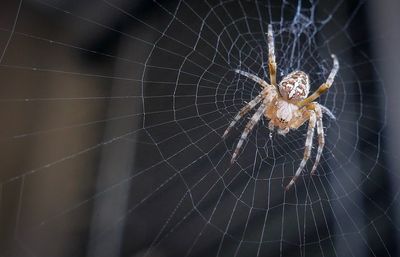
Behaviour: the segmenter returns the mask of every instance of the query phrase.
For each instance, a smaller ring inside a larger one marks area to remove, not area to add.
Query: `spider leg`
[[[247,137],[250,132],[251,132],[255,125],[259,121],[263,114],[265,107],[264,103],[263,105],[262,103],[260,106],[252,117],[250,121],[247,123],[245,128],[243,132],[237,145],[233,155],[232,156],[231,162],[232,164],[235,160],[244,141]]]
[[[276,80],[276,69],[277,69],[275,53],[274,39],[272,26],[270,23],[268,26],[268,36],[267,34],[268,42],[268,63],[270,78],[270,83],[275,86],[277,85]]]
[[[246,105],[239,111],[231,122],[227,129],[225,131],[222,137],[225,138],[232,128],[236,123],[239,120],[248,112],[256,106],[262,99],[262,95],[258,95]]]
[[[327,114],[331,119],[336,120],[336,118],[334,114],[326,107],[320,104],[318,105],[320,106],[322,113],[323,113]]]
[[[269,86],[267,82],[257,76],[247,72],[237,69],[235,69],[235,72],[240,74],[252,80],[257,83],[264,88],[268,87]]]
[[[312,175],[315,173],[320,160],[325,143],[325,139],[324,134],[322,116],[322,111],[318,104],[317,106],[316,104],[315,108],[317,120],[317,124],[318,144],[318,148],[316,157],[315,162],[312,169],[310,174]]]
[[[300,175],[302,170],[303,170],[310,156],[311,152],[312,144],[314,133],[316,122],[316,115],[314,111],[310,109],[309,115],[310,115],[309,119],[309,123],[306,140],[305,145],[304,157],[303,158],[294,176],[289,183],[285,188],[286,191],[290,189],[290,188],[295,182]]]
[[[332,54],[333,62],[333,67],[328,78],[325,83],[324,83],[311,95],[305,99],[296,104],[300,107],[301,107],[310,103],[316,99],[322,94],[326,92],[331,86],[338,71],[339,67],[339,63],[336,56]]]

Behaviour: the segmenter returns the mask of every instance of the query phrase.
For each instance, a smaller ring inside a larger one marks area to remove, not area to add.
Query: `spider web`
[[[379,34],[371,38],[361,37],[355,30],[366,11],[367,2],[335,1],[331,3],[300,1],[296,2],[248,1],[155,1],[133,7],[123,1],[95,1],[81,9],[61,1],[21,1],[17,3],[3,3],[7,14],[1,24],[1,44],[0,69],[3,87],[1,100],[3,128],[1,133],[2,165],[0,198],[2,231],[1,255],[9,256],[396,256],[396,235],[400,229],[396,214],[399,204],[399,173],[390,167],[390,161],[399,159],[387,146],[387,93],[378,65],[382,60],[371,57],[371,45],[380,39],[390,39],[389,35]],[[279,79],[295,69],[309,73],[312,91],[325,81],[332,67],[331,53],[337,54],[340,68],[333,87],[317,101],[335,113],[335,121],[324,115],[326,143],[316,176],[309,175],[316,153],[314,146],[309,163],[293,188],[285,193],[284,188],[294,174],[303,157],[306,125],[283,136],[269,132],[266,119],[261,120],[246,141],[236,162],[231,165],[230,160],[241,133],[251,114],[241,119],[225,140],[220,137],[236,113],[260,92],[260,86],[233,71],[239,69],[268,79],[267,24],[273,24]],[[116,22],[104,17],[104,13],[123,18]],[[37,29],[30,23],[39,19]],[[49,20],[60,21],[51,26]],[[90,12],[94,8],[105,12]]]

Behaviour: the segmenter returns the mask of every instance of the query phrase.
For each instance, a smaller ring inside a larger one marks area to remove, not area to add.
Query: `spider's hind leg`
[[[252,80],[257,83],[262,87],[265,88],[269,86],[269,84],[264,80],[255,75],[248,72],[237,69],[235,69],[235,72]]]
[[[312,175],[314,175],[318,166],[322,153],[325,143],[325,139],[323,127],[322,115],[322,111],[319,104],[314,107],[317,115],[317,126],[318,142],[318,146],[316,158],[312,169],[310,173]]]
[[[234,152],[232,156],[231,163],[233,163],[238,155],[239,153],[239,151],[244,141],[247,137],[254,127],[258,122],[262,116],[266,105],[262,104],[260,106],[247,124],[242,134]]]
[[[297,179],[300,175],[306,164],[310,156],[312,147],[312,144],[314,133],[316,122],[316,114],[314,110],[310,110],[309,112],[310,116],[309,119],[309,123],[306,140],[304,154],[304,156],[294,176],[286,187],[285,191],[289,190],[294,184]]]
[[[321,108],[322,113],[328,114],[326,115],[333,120],[336,120],[336,118],[334,114],[326,107],[320,104],[319,105]]]
[[[260,95],[259,95],[256,97],[246,105],[237,113],[235,117],[231,122],[227,129],[225,131],[222,137],[225,138],[232,128],[233,128],[237,121],[241,119],[245,114],[251,110],[262,100],[262,96]]]

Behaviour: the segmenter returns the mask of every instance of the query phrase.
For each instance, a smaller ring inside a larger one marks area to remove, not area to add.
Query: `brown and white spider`
[[[335,55],[332,55],[333,61],[333,67],[326,81],[312,94],[308,96],[310,87],[309,82],[309,77],[305,72],[297,70],[292,72],[285,76],[278,85],[276,81],[276,72],[277,66],[275,60],[274,38],[273,35],[272,25],[268,25],[268,64],[269,68],[270,84],[257,76],[241,70],[234,71],[256,82],[263,88],[259,95],[258,95],[239,111],[224,133],[222,138],[225,138],[236,122],[257,105],[261,103],[257,110],[245,127],[230,162],[234,162],[244,141],[257,123],[263,115],[270,121],[268,126],[271,132],[276,127],[279,134],[284,135],[291,130],[295,130],[309,120],[309,123],[305,145],[304,156],[294,176],[284,190],[288,190],[295,182],[304,168],[310,156],[311,152],[315,126],[317,126],[318,140],[318,147],[316,159],[310,174],[314,174],[321,157],[325,142],[322,118],[324,112],[334,120],[334,116],[325,106],[313,101],[330,88],[334,80],[336,74],[339,68],[339,64]]]

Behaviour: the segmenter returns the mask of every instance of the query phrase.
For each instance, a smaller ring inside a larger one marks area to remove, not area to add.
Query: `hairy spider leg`
[[[312,147],[312,144],[314,133],[316,122],[316,116],[315,111],[311,110],[309,112],[310,117],[309,118],[309,123],[306,140],[305,147],[304,155],[302,160],[294,176],[289,183],[285,188],[285,191],[289,190],[295,182],[300,175],[302,170],[303,170],[310,156]]]
[[[319,105],[321,109],[323,114],[324,113],[327,114],[331,119],[336,120],[336,118],[334,114],[326,107],[320,104]]]
[[[331,56],[333,59],[333,67],[328,77],[327,81],[320,86],[312,95],[301,101],[296,104],[300,107],[301,107],[306,105],[312,102],[316,99],[322,94],[326,92],[331,86],[338,71],[339,67],[339,63],[336,56],[333,53]]]
[[[277,86],[276,79],[276,73],[277,67],[275,53],[274,38],[272,26],[270,23],[268,26],[268,36],[267,34],[268,42],[268,63],[270,79],[270,83],[275,86]]]
[[[322,116],[323,118],[322,111],[319,104],[315,104],[314,111],[315,109],[317,120],[317,128],[318,142],[318,146],[317,153],[313,167],[310,173],[312,176],[315,173],[321,157],[325,143],[325,139],[324,134]]]
[[[252,80],[257,83],[264,88],[268,87],[270,85],[267,82],[257,76],[247,72],[237,69],[235,69],[235,72],[240,74],[241,75],[242,75]]]
[[[243,132],[237,145],[233,155],[232,156],[231,163],[232,165],[239,153],[239,151],[244,141],[247,137],[250,132],[251,132],[255,125],[259,121],[263,114],[265,107],[264,103],[263,105],[262,103],[260,106],[252,117],[251,120],[247,123],[245,128]]]
[[[262,95],[261,94],[257,96],[240,110],[236,115],[234,119],[233,119],[228,127],[225,131],[222,137],[225,138],[232,128],[236,123],[239,120],[248,112],[254,108],[262,99]]]

